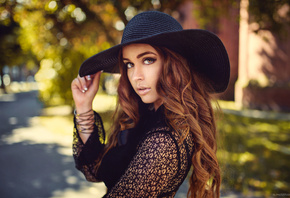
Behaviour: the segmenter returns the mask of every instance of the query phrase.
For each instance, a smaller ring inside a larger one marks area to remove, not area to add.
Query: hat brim
[[[145,38],[133,40],[132,41],[120,44],[101,52],[91,57],[84,61],[80,68],[79,73],[80,77],[93,74],[101,70],[111,73],[119,73],[118,60],[119,51],[123,46],[135,43],[145,43],[157,46],[163,46],[178,53],[187,59],[193,71],[198,72],[207,79],[216,93],[223,92],[227,87],[229,81],[230,67],[228,56],[225,47],[219,38],[214,34],[208,31],[199,29],[190,29],[179,31],[159,34]]]

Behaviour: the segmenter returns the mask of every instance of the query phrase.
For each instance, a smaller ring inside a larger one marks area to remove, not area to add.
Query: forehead
[[[122,51],[123,57],[129,58],[130,57],[136,57],[138,55],[147,51],[156,53],[157,55],[158,53],[155,49],[155,48],[148,44],[134,44],[136,43],[128,45],[127,45],[122,48]]]

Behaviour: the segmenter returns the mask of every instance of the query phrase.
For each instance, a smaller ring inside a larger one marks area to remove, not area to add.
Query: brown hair
[[[214,115],[210,100],[209,87],[205,80],[200,75],[191,69],[185,58],[178,54],[166,48],[152,46],[158,51],[164,62],[160,78],[157,84],[157,90],[163,102],[165,115],[169,125],[179,133],[182,142],[190,132],[192,133],[195,149],[192,158],[193,171],[190,177],[190,187],[188,193],[188,197],[219,197],[219,190],[221,182],[219,166],[216,155],[217,148],[216,139],[217,132],[215,124]],[[107,145],[107,151],[117,144],[118,134],[121,130],[134,127],[138,123],[140,116],[138,111],[142,103],[140,99],[133,89],[128,79],[127,70],[122,61],[120,51],[119,62],[121,76],[118,88],[118,106],[115,114],[114,127]]]

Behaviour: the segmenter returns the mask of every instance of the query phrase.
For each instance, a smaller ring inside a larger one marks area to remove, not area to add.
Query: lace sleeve
[[[95,168],[96,162],[100,154],[103,152],[105,139],[105,134],[102,121],[100,116],[95,111],[95,123],[94,130],[85,144],[82,141],[77,130],[75,116],[74,118],[74,122],[73,143],[73,155],[75,162],[76,168],[82,172],[85,176],[88,181],[96,182],[99,181],[94,170]]]
[[[177,147],[171,136],[167,133],[157,132],[148,135],[144,141],[143,141],[125,173],[120,179],[119,181],[112,189],[108,194],[107,197],[156,197],[163,193],[167,185],[178,172],[178,154]]]

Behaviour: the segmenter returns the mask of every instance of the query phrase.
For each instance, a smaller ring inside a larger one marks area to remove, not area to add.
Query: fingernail
[[[101,70],[101,73],[105,72],[103,71],[105,70]]]
[[[87,77],[87,80],[91,80],[91,76],[89,75],[85,76]]]
[[[85,90],[82,90],[83,93],[85,93]]]
[[[84,87],[84,91],[87,91],[89,89],[86,87]]]

